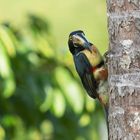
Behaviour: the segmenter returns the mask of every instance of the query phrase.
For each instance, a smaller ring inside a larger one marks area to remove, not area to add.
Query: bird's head
[[[91,43],[87,40],[83,31],[79,30],[75,31],[70,33],[68,43],[70,52],[73,54],[75,54],[82,50],[86,49],[90,51],[91,51]]]

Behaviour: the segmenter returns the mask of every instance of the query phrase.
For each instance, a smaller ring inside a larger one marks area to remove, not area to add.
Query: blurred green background
[[[98,102],[93,100],[84,93],[86,93],[75,70],[71,54],[69,52],[67,43],[69,32],[79,29],[83,30],[88,38],[98,47],[102,54],[107,50],[108,42],[106,12],[106,4],[105,0],[76,0],[67,1],[69,0],[25,0],[0,0],[0,79],[0,140],[106,140],[107,138],[106,126],[104,117],[104,113]]]

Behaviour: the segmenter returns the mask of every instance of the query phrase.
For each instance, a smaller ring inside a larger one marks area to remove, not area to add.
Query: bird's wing
[[[85,54],[81,53],[79,54],[74,56],[74,60],[76,69],[81,79],[82,83],[88,94],[90,96],[93,98],[96,98],[97,96],[97,91],[96,93],[97,85],[97,84],[94,78],[92,71],[92,67],[87,58]]]

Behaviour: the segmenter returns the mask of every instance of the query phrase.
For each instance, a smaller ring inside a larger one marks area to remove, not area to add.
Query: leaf
[[[55,95],[53,93],[53,89],[50,87],[45,86],[44,89],[45,94],[46,96],[44,102],[41,104],[40,109],[42,112],[45,112],[49,110],[53,102],[53,98]]]
[[[91,119],[89,115],[87,114],[83,114],[80,119],[79,122],[80,126],[84,127],[88,125],[89,125],[89,124],[91,121]]]
[[[6,126],[8,127],[15,126],[17,122],[17,117],[12,115],[8,115],[10,114],[7,115],[6,114],[2,120],[2,123]]]
[[[45,56],[49,58],[54,57],[55,56],[54,51],[52,48],[52,45],[51,47],[47,39],[48,38],[44,38],[47,36],[43,35],[45,36],[38,34],[37,39],[35,41],[36,46],[37,44],[37,49]]]
[[[95,100],[94,100],[91,98],[87,96],[86,99],[86,108],[88,112],[93,112],[95,110],[96,104]]]
[[[6,52],[4,47],[0,41],[0,73],[3,78],[8,77],[10,74],[10,66],[8,65],[10,65],[8,56]]]
[[[4,140],[5,138],[5,134],[6,136],[4,128],[0,125],[0,140]]]
[[[10,61],[8,56],[3,45],[2,45],[0,41],[0,76],[5,80],[4,89],[3,93],[4,97],[10,97],[13,93],[16,87],[14,79],[13,73],[10,67]]]
[[[4,97],[8,98],[9,97],[13,94],[16,88],[16,85],[13,77],[12,76],[7,79],[5,79],[4,91],[3,92]]]
[[[83,109],[84,103],[84,99],[80,89],[78,86],[78,83],[77,85],[76,81],[73,80],[67,70],[63,68],[59,67],[57,67],[55,73],[56,79],[59,85],[62,89],[64,91],[64,95],[66,98],[68,102],[76,114],[77,113],[81,113]]]
[[[12,57],[16,55],[16,50],[13,42],[10,36],[11,32],[10,29],[9,29],[4,26],[0,26],[0,39],[4,45],[8,54],[8,55]]]
[[[44,120],[41,124],[40,129],[41,127],[41,132],[45,135],[47,136],[53,134],[54,132],[54,130],[52,122],[49,120]]]
[[[65,109],[66,107],[64,98],[61,92],[59,91],[61,90],[55,89],[53,92],[54,96],[53,105],[52,104],[53,114],[54,112],[55,116],[60,117],[62,117],[65,111]]]

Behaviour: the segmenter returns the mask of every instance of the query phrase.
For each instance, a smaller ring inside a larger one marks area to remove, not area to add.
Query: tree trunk
[[[108,65],[109,71],[109,79],[108,77],[109,85],[109,97],[110,95],[109,104],[109,118],[108,116],[109,124],[109,140],[140,140],[140,0],[107,0],[107,5],[108,25],[110,45],[109,50],[111,51],[109,55]]]

